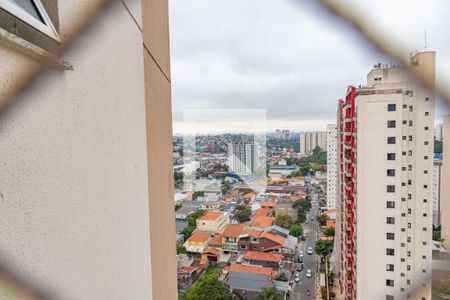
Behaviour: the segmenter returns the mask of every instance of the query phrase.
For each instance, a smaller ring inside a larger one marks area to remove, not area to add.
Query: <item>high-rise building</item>
[[[440,160],[434,160],[434,163],[432,173],[432,218],[433,226],[437,227],[440,226],[440,208],[442,181],[442,161]]]
[[[327,124],[327,142],[326,140],[327,147],[327,196],[326,194],[327,200],[327,208],[336,208],[337,180],[337,124]]]
[[[437,124],[434,129],[434,140],[441,141],[443,140],[442,129],[443,131],[443,124],[441,123],[439,124]]]
[[[338,204],[337,233],[340,243],[336,262],[342,299],[431,299],[431,239],[432,235],[431,194],[433,151],[434,94],[418,84],[400,67],[377,64],[367,75],[367,87],[357,89],[349,86],[344,102],[339,100],[338,111]],[[430,78],[433,82],[435,71],[435,52],[421,52],[411,56],[410,65]]]
[[[450,119],[450,115],[447,115],[444,119],[442,134],[443,132],[443,144],[442,167],[442,183],[446,183],[442,185],[441,199],[440,204],[441,238],[444,239],[444,246],[448,249],[450,249],[450,183]]]
[[[310,155],[317,146],[318,146],[323,150],[327,149],[326,148],[327,138],[327,132],[323,131],[318,131],[314,132],[301,132],[300,135],[300,155],[305,156]]]
[[[230,171],[234,172],[239,175],[248,175],[252,174],[255,170],[257,166],[257,161],[256,163],[257,156],[255,152],[256,150],[254,142],[231,142],[228,146],[228,164],[230,168]]]

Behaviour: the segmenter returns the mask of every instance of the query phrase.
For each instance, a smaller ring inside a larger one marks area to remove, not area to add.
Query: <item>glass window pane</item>
[[[36,19],[43,23],[45,23],[36,6],[35,5],[33,0],[8,0],[12,2],[13,2],[19,6],[27,12]]]

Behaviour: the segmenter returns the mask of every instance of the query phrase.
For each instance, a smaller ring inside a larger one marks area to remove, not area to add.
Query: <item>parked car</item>
[[[312,247],[308,247],[307,252],[308,255],[312,255],[313,254],[313,250]]]
[[[306,233],[302,235],[301,240],[304,241],[306,240],[307,234]]]
[[[295,277],[295,282],[300,282],[300,274],[296,274]]]
[[[306,273],[306,277],[309,278],[313,277],[312,276],[312,272],[311,269],[307,269]]]
[[[303,264],[302,263],[298,263],[297,266],[297,272],[301,272],[303,269]]]
[[[299,256],[298,258],[298,262],[301,263],[303,263],[304,257],[303,256]]]

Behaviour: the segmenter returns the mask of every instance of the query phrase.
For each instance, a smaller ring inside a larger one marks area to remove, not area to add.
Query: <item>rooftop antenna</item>
[[[424,47],[426,52],[427,48],[427,36],[426,27],[424,33],[424,39],[425,45],[426,46]]]

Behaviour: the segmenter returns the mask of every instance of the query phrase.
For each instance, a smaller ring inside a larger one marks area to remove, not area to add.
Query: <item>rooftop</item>
[[[208,233],[200,232],[194,232],[188,239],[188,241],[204,242],[208,240],[210,236]]]
[[[255,227],[266,228],[271,227],[276,218],[272,217],[264,216],[260,216],[258,217],[254,217],[251,223],[250,222],[250,226]]]
[[[227,224],[224,229],[222,236],[225,237],[237,238],[240,234],[244,233],[244,225],[242,224]]]
[[[271,276],[276,276],[276,271],[275,271],[271,268],[264,267],[260,266],[244,265],[238,264],[234,264],[229,266],[229,271],[239,272],[246,273],[251,273],[264,275]]]
[[[222,246],[222,236],[220,235],[218,235],[214,237],[209,241],[208,245],[213,246]]]
[[[273,200],[264,201],[260,203],[261,207],[274,207],[276,205],[277,201],[276,199],[271,199]]]
[[[247,251],[244,258],[247,260],[254,260],[263,261],[267,262],[280,263],[282,259],[282,255],[278,253],[256,252],[258,251]]]
[[[224,213],[225,212],[212,211],[205,213],[201,218],[200,216],[199,220],[204,221],[212,221],[216,220],[221,217]]]
[[[262,217],[260,216],[264,217],[268,215],[269,213],[269,209],[267,208],[261,208],[259,209],[255,212],[253,216],[254,218],[257,217]]]
[[[268,232],[263,232],[263,234],[261,234],[261,238],[266,238],[272,241],[281,245],[283,245],[286,239],[281,236],[271,232],[266,231]]]

